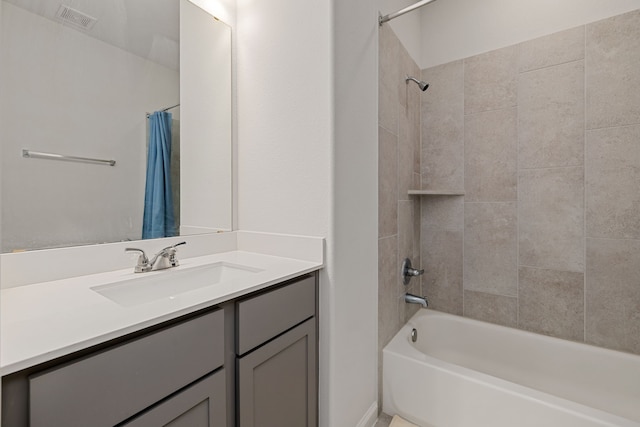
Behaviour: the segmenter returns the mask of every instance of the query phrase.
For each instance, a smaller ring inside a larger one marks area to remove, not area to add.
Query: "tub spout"
[[[428,306],[428,302],[426,298],[424,297],[417,296],[409,293],[406,293],[404,298],[406,303],[420,304],[423,308],[427,308]]]

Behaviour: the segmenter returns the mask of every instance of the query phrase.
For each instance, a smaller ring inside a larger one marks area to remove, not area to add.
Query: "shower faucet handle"
[[[405,258],[402,264],[401,270],[401,274],[403,281],[403,285],[408,285],[412,277],[419,276],[424,274],[424,269],[416,269],[412,268],[411,262],[409,258]]]

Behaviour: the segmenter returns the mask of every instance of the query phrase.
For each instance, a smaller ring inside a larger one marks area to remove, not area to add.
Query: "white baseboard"
[[[370,407],[355,427],[374,427],[377,420],[378,412],[378,407],[377,402],[373,402]]]

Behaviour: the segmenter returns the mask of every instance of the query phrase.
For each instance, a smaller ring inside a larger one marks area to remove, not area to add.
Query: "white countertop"
[[[159,323],[250,293],[318,269],[323,266],[322,261],[297,259],[238,250],[183,259],[180,266],[166,271],[189,268],[210,263],[223,262],[248,266],[262,270],[245,276],[165,298],[129,307],[124,307],[97,293],[91,287],[148,275],[163,274],[163,271],[135,274],[131,268],[26,285],[2,290],[1,300],[0,339],[0,374],[6,375]]]

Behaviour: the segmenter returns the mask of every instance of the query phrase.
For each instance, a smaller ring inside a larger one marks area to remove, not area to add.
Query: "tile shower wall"
[[[422,285],[432,308],[540,333],[640,354],[640,72],[640,9],[629,13],[465,59],[423,70],[421,77],[432,85],[422,99],[421,185],[423,189],[465,191],[464,197],[423,197],[421,201],[421,257],[425,274]]]
[[[407,74],[419,78],[420,70],[389,26],[380,26],[379,37],[379,176],[378,305],[379,377],[381,379],[382,349],[418,307],[406,304],[403,298],[405,291],[421,295],[420,280],[414,280],[406,290],[400,278],[400,264],[408,256],[416,267],[420,262],[420,222],[419,199],[408,196],[408,190],[420,187],[420,97],[422,93],[414,82],[407,86],[405,79]]]

